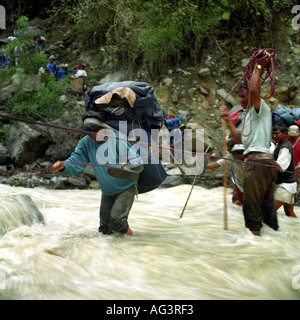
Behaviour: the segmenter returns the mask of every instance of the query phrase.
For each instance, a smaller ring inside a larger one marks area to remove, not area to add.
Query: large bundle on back
[[[98,111],[104,118],[106,123],[116,130],[120,130],[120,125],[126,123],[127,127],[127,137],[134,129],[143,130],[147,133],[148,141],[145,147],[150,158],[150,150],[149,146],[151,142],[150,136],[151,134],[151,129],[160,129],[164,123],[166,118],[166,114],[164,110],[160,105],[154,94],[154,88],[145,82],[124,81],[122,82],[111,82],[93,87],[86,93],[85,104],[86,111]],[[150,164],[149,158],[145,162],[144,169],[140,175],[138,183],[138,192],[142,193],[150,191],[158,187],[166,179],[166,173],[159,161]]]
[[[154,94],[154,88],[145,82],[125,81],[121,82],[112,82],[93,87],[87,92],[85,102],[86,111],[99,111],[104,117],[107,123],[113,127],[119,121],[126,121],[131,122],[134,120],[138,120],[149,128],[161,128],[166,118],[166,114],[164,110],[160,105]]]
[[[278,104],[276,108],[272,113],[272,117],[273,125],[278,124],[282,124],[287,126],[296,125],[300,125],[300,108],[290,108],[285,106],[279,105]]]

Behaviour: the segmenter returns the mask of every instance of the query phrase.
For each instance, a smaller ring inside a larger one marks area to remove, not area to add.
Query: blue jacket
[[[70,176],[80,172],[86,167],[87,163],[96,164],[96,166],[92,166],[94,173],[99,184],[103,195],[110,196],[117,194],[124,191],[133,185],[133,181],[127,179],[115,178],[108,174],[109,167],[118,166],[123,162],[135,164],[140,164],[142,161],[139,155],[129,142],[127,142],[127,137],[117,132],[111,130],[107,130],[107,140],[98,143],[87,136],[80,140],[75,150],[68,159],[64,161],[65,168],[60,173],[67,176]],[[72,163],[74,162],[84,163],[85,164]]]
[[[181,115],[177,115],[179,116],[177,118],[167,119],[165,121],[165,125],[166,125],[168,130],[171,131],[174,129],[179,128],[182,122],[182,120],[183,120]]]
[[[64,79],[68,74],[68,69],[66,68],[60,67],[59,66],[56,70],[58,80],[60,81]]]
[[[0,54],[0,59],[1,65],[3,68],[7,66],[8,64],[8,58],[6,53],[4,52]]]
[[[52,63],[54,62],[49,62],[47,65],[47,71],[51,74],[55,74],[56,70],[56,64]]]

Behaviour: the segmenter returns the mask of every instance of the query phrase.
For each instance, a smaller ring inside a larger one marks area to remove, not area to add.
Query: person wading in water
[[[139,173],[143,170],[143,163],[140,156],[127,140],[127,137],[109,127],[99,113],[91,111],[82,116],[83,124],[83,131],[90,133],[80,140],[75,150],[67,160],[63,161],[56,161],[51,168],[52,171],[59,171],[62,175],[70,176],[83,171],[88,163],[97,164],[92,167],[102,192],[100,211],[100,221],[99,232],[106,234],[117,232],[121,234],[134,235],[128,224],[128,216],[133,204],[136,193],[136,181],[126,178],[131,171],[122,170],[118,177],[110,173],[113,168],[115,172],[120,172],[120,168],[124,167],[131,163],[136,166]],[[121,162],[121,158],[126,159]]]
[[[264,50],[263,57],[255,66],[249,84],[249,88],[245,87],[239,94],[241,104],[244,109],[248,109],[242,125],[242,132],[239,133],[229,116],[229,112],[224,103],[220,108],[221,117],[225,120],[234,140],[238,143],[244,145],[245,162],[243,211],[245,222],[245,226],[251,230],[253,234],[259,235],[264,222],[276,231],[278,228],[277,215],[274,204],[274,184],[277,178],[277,170],[274,159],[269,150],[272,133],[272,116],[270,108],[260,96],[260,78],[264,66],[270,62],[271,54]],[[248,110],[249,98],[251,103]]]
[[[288,133],[288,127],[281,125],[275,125],[273,128],[273,137],[277,144],[276,148],[274,152],[274,158],[279,168],[277,181],[276,182],[277,185],[274,197],[275,199],[275,209],[278,210],[283,204],[284,208],[285,215],[297,218],[294,212],[294,201],[295,195],[297,191],[297,185],[294,173],[295,169],[294,153],[293,148],[290,142],[287,137]]]

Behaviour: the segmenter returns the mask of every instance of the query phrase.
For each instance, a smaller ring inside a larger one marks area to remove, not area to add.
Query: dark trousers
[[[263,222],[265,223],[275,230],[278,230],[277,214],[274,205],[274,184],[277,178],[277,169],[275,168],[264,166],[265,165],[270,165],[274,166],[274,160],[249,160],[252,164],[247,163],[245,166],[244,185],[243,213],[246,227],[252,230],[260,230]]]
[[[104,234],[110,234],[113,232],[118,232],[124,235],[127,231],[129,226],[128,223],[128,216],[133,204],[135,193],[136,195],[136,190],[134,184],[131,187],[124,191],[116,195],[109,196],[102,195],[100,207],[100,223],[99,232],[102,232]]]

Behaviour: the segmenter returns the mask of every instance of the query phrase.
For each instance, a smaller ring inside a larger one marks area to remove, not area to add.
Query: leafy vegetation
[[[291,17],[291,8],[297,4],[296,0],[155,0],[148,1],[144,0],[54,0],[48,1],[38,0],[40,8],[47,7],[42,11],[47,13],[48,21],[53,25],[68,22],[75,40],[83,46],[97,48],[110,71],[119,63],[133,67],[138,67],[146,69],[151,73],[155,73],[186,60],[197,63],[201,58],[202,50],[212,43],[222,46],[230,39],[232,43],[242,35],[246,34],[249,44],[255,46],[264,39],[267,47],[277,26],[283,23],[287,25],[289,20],[285,17]],[[42,77],[39,85],[36,91],[30,94],[25,93],[21,84],[19,89],[9,101],[9,108],[15,115],[41,120],[51,120],[59,115],[64,108],[59,100],[61,94],[71,94],[67,83],[58,83],[51,77]],[[10,68],[1,69],[2,83],[7,83],[15,72],[24,80],[28,74],[37,74],[40,66],[48,64],[44,52],[36,52],[35,47],[27,44],[33,41],[27,37],[25,32],[21,32],[17,39],[9,43],[7,52],[10,60]],[[28,26],[28,18],[19,14],[32,10],[38,10],[34,0],[17,0],[13,2],[5,0],[3,4],[7,10],[9,16],[16,19],[15,23],[19,31],[25,30]],[[14,47],[22,47],[22,53],[19,59],[19,66],[14,66]],[[97,74],[90,77],[92,85],[96,85]]]
[[[17,50],[21,53],[18,59],[20,66],[19,68],[21,73],[30,74],[37,74],[39,69],[42,65],[46,65],[47,61],[46,55],[42,52],[38,52],[34,51],[34,44],[26,33],[25,30],[29,27],[28,21],[28,17],[24,16],[21,16],[16,23],[19,34],[17,38],[9,42],[7,50],[8,57],[10,65],[13,66],[15,65],[15,50]],[[32,45],[28,45],[28,43],[32,43]],[[11,69],[10,72],[14,69]]]
[[[297,4],[297,0],[218,0],[154,0],[150,1],[140,0],[114,0],[110,1],[102,0],[56,0],[49,11],[50,19],[66,19],[74,24],[74,28],[79,31],[79,40],[88,45],[94,45],[99,43],[99,49],[109,57],[111,61],[116,61],[144,67],[153,72],[158,71],[162,66],[179,62],[185,59],[191,59],[196,62],[201,56],[201,51],[206,44],[215,37],[221,37],[238,36],[244,31],[248,32],[253,45],[262,40],[262,34],[267,33],[271,34],[282,21],[274,18],[278,13],[291,15],[291,7]]]
[[[248,34],[252,45],[256,46],[259,41],[271,39],[276,27],[288,21],[284,17],[291,17],[291,8],[297,4],[298,0],[153,0],[149,1],[145,0],[51,0],[18,0],[14,1],[2,0],[3,4],[11,17],[38,11],[43,16],[47,15],[50,22],[56,24],[67,21],[72,24],[78,41],[87,46],[96,46],[110,64],[120,62],[135,66],[140,66],[154,72],[171,63],[177,63],[187,59],[197,62],[201,57],[201,52],[210,41],[215,42],[216,38],[238,37],[243,32]],[[266,34],[270,34],[269,38]]]
[[[29,76],[37,75],[41,66],[45,68],[48,63],[46,53],[37,51],[32,39],[24,32],[28,26],[28,17],[22,16],[16,21],[17,29],[19,33],[18,38],[9,42],[5,51],[7,52],[9,62],[8,67],[0,69],[0,74],[2,81],[0,86],[4,87],[8,85],[12,77],[15,76],[15,79],[19,79],[17,89],[9,98],[7,102],[7,111],[9,111],[15,116],[43,121],[53,120],[61,116],[66,109],[66,105],[60,101],[61,95],[69,94],[70,97],[73,94],[69,88],[69,78],[59,83],[53,75],[41,75],[35,85],[35,88],[29,92],[24,89]],[[17,65],[15,62],[15,51],[17,47],[20,52]],[[35,76],[35,81],[37,80]]]
[[[67,81],[61,83],[56,81],[56,79],[52,76],[43,76],[39,86],[38,85],[37,91],[29,94],[24,92],[22,84],[18,91],[14,93],[10,100],[10,103],[13,107],[13,114],[19,117],[30,119],[34,119],[43,121],[47,122],[47,121],[56,119],[66,110],[60,101],[60,96],[65,94],[67,87],[68,89]]]

